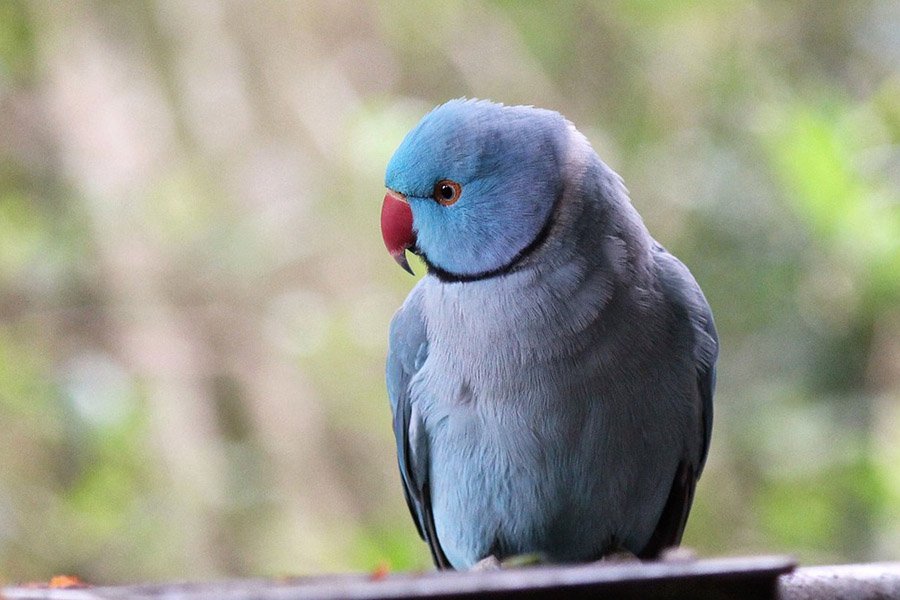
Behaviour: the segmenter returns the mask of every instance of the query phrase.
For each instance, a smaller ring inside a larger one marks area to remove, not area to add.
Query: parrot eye
[[[454,204],[459,198],[462,192],[461,187],[458,183],[450,180],[442,180],[435,184],[433,198],[442,205],[447,206]]]

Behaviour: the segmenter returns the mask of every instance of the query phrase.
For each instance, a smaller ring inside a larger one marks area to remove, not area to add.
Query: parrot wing
[[[428,347],[424,318],[418,305],[419,295],[415,289],[393,318],[390,329],[386,375],[387,385],[393,416],[393,428],[397,447],[398,463],[407,504],[420,535],[429,545],[435,565],[441,569],[452,568],[438,541],[435,527],[430,494],[429,475],[428,439],[421,413],[410,393],[410,382],[427,357]]]
[[[699,405],[700,429],[702,436],[695,455],[685,456],[678,466],[667,501],[655,530],[648,543],[638,556],[642,558],[656,557],[665,549],[680,543],[693,499],[694,491],[707,457],[711,435],[713,415],[713,400],[716,378],[715,364],[718,353],[718,340],[711,310],[700,288],[688,269],[677,259],[656,243],[654,250],[654,256],[661,288],[672,312],[690,325],[692,356],[696,371],[696,387],[694,392]]]

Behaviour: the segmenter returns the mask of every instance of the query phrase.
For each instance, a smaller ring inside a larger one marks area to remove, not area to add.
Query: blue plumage
[[[549,216],[562,185],[559,161],[566,143],[567,129],[565,120],[557,113],[522,107],[504,107],[482,101],[451,101],[428,114],[408,135],[387,166],[386,187],[405,194],[413,207],[420,252],[424,253],[432,267],[463,276],[470,276],[500,267],[533,240]],[[443,179],[453,180],[462,185],[463,194],[452,210],[446,210],[432,199],[434,183]]]
[[[387,167],[386,184],[391,191],[385,202],[408,202],[413,228],[403,245],[421,254],[430,268],[391,322],[387,377],[402,480],[412,514],[439,567],[467,568],[483,558],[537,552],[554,561],[587,561],[622,548],[647,558],[679,542],[709,444],[718,343],[709,306],[687,268],[652,239],[630,203],[620,179],[598,157],[574,127],[557,113],[526,107],[506,107],[488,102],[455,100],[434,109],[407,136]],[[461,193],[445,206],[446,182],[458,184]],[[394,230],[385,242],[394,253],[398,234]]]

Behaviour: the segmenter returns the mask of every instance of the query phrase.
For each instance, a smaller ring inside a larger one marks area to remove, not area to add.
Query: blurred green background
[[[22,2],[0,0],[0,580],[23,581],[65,572],[102,582],[367,570],[383,563],[395,570],[429,567],[428,551],[416,536],[400,491],[383,376],[387,324],[414,282],[383,250],[378,225],[384,166],[406,131],[431,107],[452,97],[469,96],[554,108],[573,120],[607,162],[622,175],[651,232],[690,266],[714,309],[722,342],[713,445],[684,541],[704,556],[788,551],[807,563],[900,559],[900,2],[630,2]]]

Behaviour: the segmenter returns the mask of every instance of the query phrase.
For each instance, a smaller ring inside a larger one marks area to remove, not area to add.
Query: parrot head
[[[432,110],[407,135],[388,164],[385,181],[387,189],[382,208],[381,225],[385,245],[397,262],[412,273],[404,253],[409,250],[421,256],[432,273],[445,280],[470,281],[501,274],[512,268],[548,231],[555,202],[562,190],[561,162],[570,131],[570,124],[559,113],[530,107],[501,105],[486,101],[460,99],[448,102]]]

